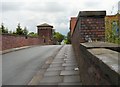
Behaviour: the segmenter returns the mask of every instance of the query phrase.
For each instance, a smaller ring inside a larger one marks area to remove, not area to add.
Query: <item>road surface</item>
[[[48,57],[52,56],[55,53],[63,46],[60,45],[49,45],[45,46],[38,46],[26,49],[21,50],[8,53],[3,55],[2,58],[2,64],[3,62],[2,71],[2,84],[5,85],[27,85],[32,78],[39,70],[43,64],[44,64]]]

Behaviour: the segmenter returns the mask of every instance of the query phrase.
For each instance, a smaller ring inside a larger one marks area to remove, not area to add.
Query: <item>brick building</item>
[[[72,34],[74,30],[74,29],[77,19],[76,17],[71,17],[70,22],[70,30],[71,36]]]
[[[80,11],[78,17],[77,17],[75,26],[72,33],[75,33],[73,32],[77,31],[76,35],[78,33],[80,34],[76,37],[79,37],[80,42],[95,41],[104,41],[105,39],[105,21],[104,19],[106,15],[106,11]],[[73,34],[72,35],[73,37]]]
[[[37,27],[39,37],[43,39],[43,43],[48,44],[52,44],[53,40],[53,35],[54,29],[53,31],[53,26],[46,23],[39,25]]]
[[[120,39],[119,35],[120,35],[120,14],[115,14],[117,15],[107,15],[105,18],[105,37],[106,41],[112,42],[116,42],[114,43],[119,42],[116,40],[119,40]],[[118,39],[118,38],[119,38],[119,39]]]

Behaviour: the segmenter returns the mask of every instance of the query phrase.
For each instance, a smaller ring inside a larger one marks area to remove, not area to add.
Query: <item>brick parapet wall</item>
[[[14,35],[6,34],[2,34],[4,35],[0,35],[0,46],[1,44],[0,50],[4,50],[18,47],[27,46],[34,45],[38,45],[43,43],[43,40],[41,38],[35,37],[30,37],[22,36]]]

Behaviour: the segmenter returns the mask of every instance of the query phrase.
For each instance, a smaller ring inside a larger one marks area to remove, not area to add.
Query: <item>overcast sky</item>
[[[118,4],[117,4],[119,0],[2,0],[2,4],[1,2],[0,7],[1,8],[3,9],[0,9],[1,12],[0,13],[2,13],[0,17],[0,23],[2,23],[3,22],[6,27],[10,30],[15,31],[18,23],[20,23],[23,28],[26,26],[29,31],[32,32],[36,32],[37,30],[36,26],[43,23],[47,23],[54,26],[54,29],[59,32],[65,35],[69,30],[69,25],[70,17],[78,16],[79,11],[97,10],[105,10],[107,11],[107,15],[114,14],[117,12],[118,8]]]

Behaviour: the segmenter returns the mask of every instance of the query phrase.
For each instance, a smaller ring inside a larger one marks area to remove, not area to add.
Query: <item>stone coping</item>
[[[120,52],[120,45],[118,44],[111,43],[105,42],[88,42],[84,43],[79,43],[82,45],[88,48],[87,49],[91,48],[89,49],[94,48],[105,48],[109,49]]]
[[[111,48],[113,48],[120,49],[120,46],[117,44],[105,42],[89,42],[87,43],[81,43],[81,45],[83,45],[88,51],[89,52],[101,61],[105,63],[107,65],[113,70],[120,74],[119,69],[119,62],[120,62],[119,58],[120,52],[118,51],[119,52],[115,51],[113,51],[115,50]]]
[[[93,61],[91,62],[95,62],[93,63],[100,68],[100,70],[105,74],[103,75],[107,75],[112,83],[116,84],[120,83],[116,81],[119,80],[120,76],[119,65],[120,59],[119,61],[120,52],[117,50],[116,52],[114,49],[110,49],[112,48],[119,49],[119,46],[116,44],[104,42],[91,42],[89,43],[80,43],[81,50],[84,50],[87,59]]]
[[[92,49],[88,49],[89,52],[99,59],[99,61],[101,61],[105,63],[107,65],[113,70],[120,74],[120,73],[118,69],[119,67],[119,63],[118,65],[119,61],[118,58],[119,60],[118,55],[120,55],[120,53],[118,52],[107,49],[103,48],[94,48]]]
[[[82,45],[88,48],[95,47],[100,47],[98,48],[103,47],[105,47],[103,48],[108,47],[120,47],[120,45],[112,43],[104,42],[87,42],[85,43],[81,43]]]

